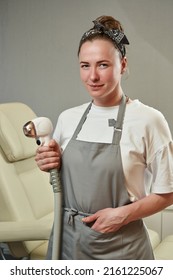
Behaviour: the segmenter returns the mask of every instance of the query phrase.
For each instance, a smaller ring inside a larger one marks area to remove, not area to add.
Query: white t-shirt
[[[130,196],[131,201],[137,200],[145,196],[150,192],[157,193],[166,193],[173,192],[173,146],[172,137],[167,122],[161,113],[157,110],[151,107],[145,105],[138,100],[134,100],[126,106],[122,135],[120,143],[123,167],[125,178],[125,183]],[[109,107],[103,107],[92,105],[91,109],[83,126],[77,138],[84,141],[104,143],[112,143],[113,131],[114,128],[108,125],[108,120],[112,118],[116,120],[119,106]],[[54,133],[53,137],[60,145],[64,151],[75,130],[83,114],[89,103],[87,103],[80,106],[69,109],[60,114]]]

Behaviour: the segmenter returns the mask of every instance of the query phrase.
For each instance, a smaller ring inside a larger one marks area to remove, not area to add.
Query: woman
[[[173,147],[171,135],[167,124],[162,114],[156,110],[143,104],[137,100],[131,100],[124,93],[121,86],[121,78],[127,67],[126,49],[124,45],[129,44],[120,22],[109,16],[101,16],[94,21],[94,27],[84,33],[80,42],[78,52],[81,80],[92,98],[92,102],[67,110],[60,115],[54,134],[54,140],[50,141],[49,147],[40,147],[37,152],[36,161],[40,169],[44,171],[54,168],[61,168],[61,172],[64,196],[64,214],[62,252],[62,259],[154,259],[150,242],[142,218],[146,217],[160,211],[173,203]],[[51,252],[51,240],[49,250]]]

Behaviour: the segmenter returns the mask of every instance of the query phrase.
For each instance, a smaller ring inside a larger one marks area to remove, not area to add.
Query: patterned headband
[[[125,44],[129,44],[129,42],[126,36],[123,32],[118,29],[106,29],[106,27],[99,22],[95,21],[93,21],[94,25],[94,27],[88,31],[84,33],[81,39],[81,41],[83,41],[92,36],[96,34],[104,34],[108,36],[115,44],[119,50],[122,55],[122,57],[124,57],[126,53]]]

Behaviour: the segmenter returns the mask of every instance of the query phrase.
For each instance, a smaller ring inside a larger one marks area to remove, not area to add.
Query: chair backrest
[[[10,103],[0,104],[0,241],[6,242],[11,240],[10,244],[14,244],[14,248],[18,247],[20,241],[22,240],[23,245],[26,249],[27,254],[31,254],[34,250],[43,244],[44,240],[38,240],[38,231],[35,241],[33,235],[30,239],[29,235],[25,242],[24,238],[17,240],[17,234],[14,239],[13,226],[11,232],[7,232],[6,238],[1,236],[4,236],[5,228],[8,223],[19,225],[21,225],[23,221],[25,226],[20,228],[20,235],[22,235],[22,229],[25,237],[26,235],[25,230],[30,231],[26,225],[27,221],[31,227],[33,221],[32,234],[36,229],[37,222],[41,224],[40,230],[43,231],[44,223],[46,228],[49,220],[50,230],[53,219],[53,192],[49,182],[49,174],[40,171],[36,164],[34,159],[37,147],[34,139],[28,138],[23,134],[23,126],[26,122],[31,120],[36,117],[35,113],[25,104],[16,102]],[[40,237],[43,234],[40,232]],[[1,231],[2,228],[3,234]]]

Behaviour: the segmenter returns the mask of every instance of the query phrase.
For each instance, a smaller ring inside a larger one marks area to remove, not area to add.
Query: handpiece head
[[[51,119],[49,119],[45,117],[39,117],[32,120],[33,121],[28,121],[23,127],[23,131],[25,135],[25,136],[33,138],[35,138],[38,145],[47,145],[50,140],[50,136],[53,130],[53,126],[50,120]]]

